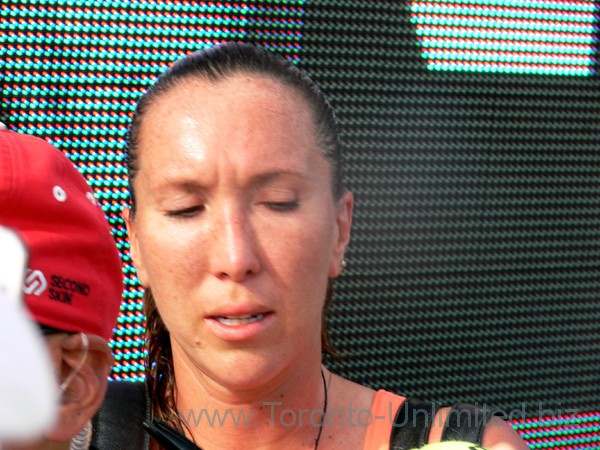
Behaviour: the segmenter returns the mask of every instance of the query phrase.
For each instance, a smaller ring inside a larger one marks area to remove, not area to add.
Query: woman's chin
[[[245,393],[257,392],[255,393],[273,391],[279,383],[277,380],[282,378],[282,372],[285,372],[286,363],[282,362],[278,364],[273,358],[269,359],[258,355],[251,354],[249,355],[238,355],[212,367],[215,374],[214,380],[223,387],[232,392],[239,392],[242,396]]]
[[[269,352],[262,353],[255,351],[237,349],[216,352],[211,356],[204,350],[195,363],[189,364],[178,364],[175,354],[175,362],[178,390],[181,391],[181,387],[198,382],[204,389],[216,392],[227,393],[244,397],[267,395],[271,391],[275,390],[279,379],[283,379],[282,375],[286,372],[286,367],[290,365],[288,361]]]

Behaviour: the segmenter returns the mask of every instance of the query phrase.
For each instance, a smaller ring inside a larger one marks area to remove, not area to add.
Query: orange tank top
[[[363,450],[388,450],[389,446],[393,423],[399,408],[405,400],[405,397],[399,396],[383,390],[378,390],[375,395],[371,407],[370,423],[367,428],[364,441]]]

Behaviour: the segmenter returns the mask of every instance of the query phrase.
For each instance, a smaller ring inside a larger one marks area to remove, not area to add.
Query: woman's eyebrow
[[[255,185],[259,187],[264,186],[279,179],[286,178],[297,178],[305,181],[310,179],[311,177],[307,174],[301,171],[291,170],[275,170],[260,174],[253,177],[251,184]]]
[[[189,180],[168,180],[164,183],[162,187],[172,188],[183,191],[188,192],[195,192],[199,190],[205,189],[205,186],[197,180]]]
[[[282,169],[270,171],[252,176],[246,186],[250,188],[261,188],[282,179],[297,179],[303,181],[312,179],[308,174],[302,171]],[[201,193],[210,189],[198,179],[185,179],[178,179],[166,180],[156,187],[156,191],[164,194],[167,191],[177,191],[185,193]]]

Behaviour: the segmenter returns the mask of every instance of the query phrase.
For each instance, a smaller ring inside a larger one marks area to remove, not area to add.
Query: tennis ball
[[[461,441],[446,441],[442,442],[428,444],[417,449],[411,449],[414,450],[486,450],[488,449],[480,445],[469,442]]]

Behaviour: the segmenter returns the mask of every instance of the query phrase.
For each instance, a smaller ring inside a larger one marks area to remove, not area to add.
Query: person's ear
[[[106,340],[96,335],[70,334],[63,333],[59,335],[47,338],[53,348],[52,352],[58,360],[58,373],[60,388],[60,396],[59,417],[53,429],[46,433],[46,438],[52,441],[61,442],[68,441],[79,432],[94,415],[103,402],[107,387],[108,379],[113,361],[113,357]]]
[[[350,241],[353,209],[354,203],[353,194],[346,191],[336,206],[336,237],[331,258],[329,270],[329,277],[334,278],[341,274],[345,264],[344,255],[346,248]]]
[[[146,273],[141,258],[139,247],[139,242],[138,242],[134,215],[129,207],[124,207],[122,211],[122,215],[126,224],[130,245],[130,253],[141,283],[144,287],[148,287]]]

